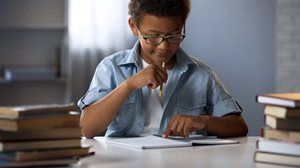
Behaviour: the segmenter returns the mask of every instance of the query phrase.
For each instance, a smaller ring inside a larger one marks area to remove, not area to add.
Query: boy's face
[[[141,46],[141,50],[140,52],[143,58],[149,63],[161,66],[163,61],[167,63],[167,64],[173,62],[172,59],[180,44],[180,42],[176,43],[170,43],[167,39],[163,39],[163,41],[159,44],[149,44],[149,38],[147,42],[144,37],[157,37],[159,36],[166,37],[170,35],[178,35],[182,34],[183,26],[182,21],[180,17],[158,17],[151,15],[144,15],[142,20],[140,24],[138,25],[131,20],[129,20],[129,24],[134,35],[138,36],[140,41]]]

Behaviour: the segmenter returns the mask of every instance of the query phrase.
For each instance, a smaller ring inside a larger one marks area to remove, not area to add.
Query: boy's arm
[[[147,86],[153,88],[155,88],[162,84],[162,83],[167,81],[167,74],[166,70],[160,67],[154,65],[150,65],[141,71],[135,75],[129,78],[118,86],[112,91],[104,97],[90,105],[84,108],[80,121],[81,131],[83,135],[87,138],[92,138],[97,134],[103,132],[109,125],[113,120],[117,113],[120,109],[129,96],[134,90]]]
[[[227,137],[246,136],[248,132],[248,129],[246,124],[244,120],[240,114],[230,114],[222,117],[218,117],[206,115],[200,116],[194,116],[178,115],[173,117],[169,123],[167,128],[164,133],[164,137],[167,137],[169,135],[180,135],[186,138],[188,137],[189,133],[198,130],[205,130],[209,134],[215,135],[219,137]]]
[[[95,136],[95,135],[104,131],[112,121],[116,115],[118,110],[123,104],[132,92],[133,90],[134,89],[129,86],[128,81],[124,82],[103,98],[88,106],[84,109],[82,115],[81,113],[80,123],[82,135],[86,137],[87,138],[91,138]]]

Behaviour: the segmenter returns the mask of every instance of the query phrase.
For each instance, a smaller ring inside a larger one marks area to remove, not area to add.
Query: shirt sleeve
[[[111,62],[107,59],[104,59],[97,67],[88,90],[84,96],[78,101],[78,105],[81,110],[90,105],[96,101],[107,95],[110,91],[112,91],[115,86],[114,78],[114,74],[112,70],[112,66]]]
[[[232,97],[223,85],[219,78],[217,76],[214,72],[212,72],[210,78],[207,92],[208,96],[207,97],[209,106],[208,111],[209,114],[214,116],[218,116],[218,117],[226,115],[232,113],[241,113],[242,110],[241,109],[237,103]]]

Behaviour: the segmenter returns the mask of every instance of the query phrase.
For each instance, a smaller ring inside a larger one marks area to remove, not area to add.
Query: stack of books
[[[80,116],[79,112],[74,112],[75,108],[74,104],[50,104],[48,105],[37,105],[17,107],[0,107],[0,167],[44,166],[59,165],[67,165],[76,163],[79,157],[89,155],[89,147],[81,147],[81,136],[79,124],[79,120]]]
[[[257,102],[265,105],[264,111],[265,119],[265,126],[261,132],[261,138],[257,142],[257,150],[254,155],[254,159],[256,162],[277,164],[281,165],[296,166],[300,166],[300,93],[275,93],[271,94],[263,94],[256,97]]]

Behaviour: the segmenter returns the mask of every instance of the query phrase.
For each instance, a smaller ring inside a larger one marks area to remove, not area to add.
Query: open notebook
[[[235,144],[239,143],[239,141],[224,139],[215,138],[209,137],[203,137],[195,138],[197,137],[192,137],[189,139],[177,138],[179,137],[164,138],[156,136],[152,135],[154,136],[135,137],[113,138],[105,138],[106,142],[117,144],[125,146],[130,147],[145,149],[166,148],[181,147],[185,147],[197,145],[211,145],[230,144]]]

